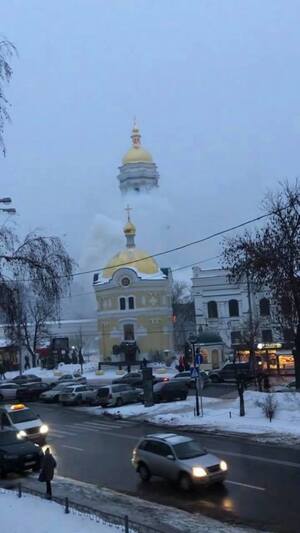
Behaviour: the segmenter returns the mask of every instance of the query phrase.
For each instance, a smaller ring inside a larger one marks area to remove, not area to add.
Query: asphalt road
[[[66,408],[56,405],[45,405],[39,403],[32,407],[40,414],[43,421],[49,424],[50,430],[48,441],[58,462],[58,474],[64,476],[121,491],[150,500],[184,509],[193,513],[200,512],[215,518],[234,523],[242,523],[258,528],[289,533],[299,533],[300,510],[299,505],[300,473],[300,449],[278,447],[252,443],[237,438],[191,434],[207,448],[228,462],[229,466],[229,475],[224,487],[214,487],[198,490],[190,494],[182,494],[177,488],[162,480],[153,478],[150,483],[142,484],[132,468],[130,462],[132,450],[139,437],[145,434],[162,431],[155,426],[134,421],[123,421],[82,413],[80,409]]]

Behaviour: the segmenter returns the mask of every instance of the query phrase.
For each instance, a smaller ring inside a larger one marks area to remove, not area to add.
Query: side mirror
[[[173,455],[169,454],[168,456],[167,454],[167,459],[172,460],[173,460],[174,462],[175,458]]]

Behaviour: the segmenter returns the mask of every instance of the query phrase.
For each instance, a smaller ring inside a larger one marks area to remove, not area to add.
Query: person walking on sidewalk
[[[52,492],[51,481],[53,480],[54,474],[54,470],[57,466],[56,461],[51,453],[50,448],[46,448],[45,454],[42,460],[41,469],[39,476],[39,481],[44,482],[46,482],[46,495],[47,499],[52,499]]]

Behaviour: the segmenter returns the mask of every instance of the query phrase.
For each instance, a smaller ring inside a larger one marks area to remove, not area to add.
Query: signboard
[[[144,405],[145,407],[150,406],[152,406],[154,402],[153,399],[153,379],[152,368],[150,367],[145,367],[147,368],[143,368],[142,372],[143,376],[143,380],[144,400]]]
[[[194,367],[191,370],[191,377],[196,379],[197,378],[199,377],[199,372],[198,368]]]

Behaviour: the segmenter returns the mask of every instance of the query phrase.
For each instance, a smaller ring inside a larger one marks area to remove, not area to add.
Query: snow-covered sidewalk
[[[272,395],[278,404],[272,423],[267,419],[262,410],[261,405],[270,394],[248,391],[244,395],[246,416],[239,417],[239,399],[229,400],[203,397],[203,416],[198,417],[194,416],[195,402],[195,397],[190,397],[185,401],[159,404],[146,408],[141,404],[128,405],[119,408],[103,409],[99,407],[86,408],[90,413],[100,415],[109,414],[126,418],[134,417],[154,423],[170,426],[191,427],[211,431],[228,432],[241,435],[250,435],[259,440],[293,443],[300,440],[300,393],[277,393]]]
[[[71,502],[82,505],[86,505],[97,512],[110,514],[124,518],[125,513],[129,518],[129,527],[135,531],[143,533],[155,531],[161,533],[256,533],[254,529],[240,526],[236,526],[218,521],[197,513],[192,514],[182,510],[148,501],[132,496],[104,488],[99,488],[90,484],[56,476],[53,485],[53,495],[63,499],[67,493]],[[72,511],[72,515],[64,515],[63,509],[56,504],[25,495],[20,500],[15,493],[9,494],[9,502],[13,505],[8,512],[10,520],[8,528],[2,527],[6,522],[2,522],[2,510],[7,502],[2,497],[2,493],[0,488],[0,497],[1,533],[23,533],[27,530],[31,533],[95,533],[120,533],[125,530],[113,525],[109,526],[82,516],[80,521],[80,515]],[[32,490],[38,491],[44,494],[44,488],[33,475],[23,480],[22,485]],[[13,529],[14,519],[17,524],[22,524],[21,529]],[[21,503],[26,504],[26,521],[23,520],[25,507]],[[64,524],[72,524],[73,529],[66,528]],[[28,527],[30,516],[34,525]],[[56,529],[48,529],[54,522]],[[35,508],[32,507],[31,502],[36,503]],[[42,507],[46,506],[44,516]],[[26,502],[30,502],[29,507]],[[4,483],[9,484],[8,480]],[[72,517],[75,521],[71,522]],[[105,527],[109,529],[100,529]]]
[[[65,514],[62,506],[54,502],[50,502],[24,493],[21,498],[17,498],[17,494],[0,489],[0,501],[1,531],[4,533],[23,533],[28,530],[31,533],[120,533],[125,529],[120,527],[105,523],[96,516],[87,516],[70,509],[70,514]]]

